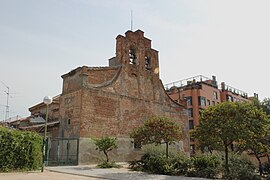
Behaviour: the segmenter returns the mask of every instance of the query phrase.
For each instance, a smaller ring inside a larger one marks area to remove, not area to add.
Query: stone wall
[[[108,153],[109,155],[110,160],[118,162],[130,161],[134,160],[142,155],[142,151],[141,150],[137,150],[133,148],[133,143],[132,143],[130,138],[118,138],[117,142],[118,146],[119,147],[113,150]],[[90,164],[97,163],[101,162],[106,159],[104,153],[97,150],[93,140],[90,138],[80,138],[79,151],[79,164]]]
[[[147,145],[142,147],[142,149],[135,149],[133,146],[132,139],[128,138],[118,138],[117,141],[118,148],[115,149],[109,152],[108,154],[111,161],[122,162],[126,162],[130,161],[139,160],[140,158],[143,154],[145,149],[154,148],[163,148],[165,153],[165,144],[157,146],[153,144],[151,145]],[[96,145],[94,143],[93,139],[89,138],[80,138],[79,151],[79,164],[83,165],[86,164],[94,164],[99,163],[106,159],[106,157],[103,152],[100,152],[100,151],[96,149]],[[184,151],[182,142],[177,142],[174,144],[169,145],[169,151]]]

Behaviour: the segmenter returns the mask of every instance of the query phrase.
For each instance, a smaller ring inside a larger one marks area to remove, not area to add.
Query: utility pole
[[[7,91],[5,91],[5,92],[7,96],[6,105],[6,110],[4,122],[5,123],[9,117],[9,97],[10,93],[9,90],[10,90],[8,86],[2,81],[0,81],[7,89]]]

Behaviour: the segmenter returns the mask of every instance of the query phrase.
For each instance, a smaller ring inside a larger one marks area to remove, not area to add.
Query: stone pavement
[[[119,180],[132,180],[136,179],[143,180],[202,180],[206,178],[197,178],[178,176],[174,176],[158,175],[143,173],[145,172],[132,171],[125,167],[121,168],[100,169],[95,167],[94,165],[81,165],[79,166],[64,166],[50,167],[46,167],[46,171],[47,170],[54,172],[63,173],[67,174],[78,175],[86,177],[98,178],[102,179]]]
[[[38,171],[32,172],[14,172],[4,173],[0,173],[0,180],[100,180],[100,178],[95,178],[82,176],[59,173],[47,171],[46,170],[43,172]]]

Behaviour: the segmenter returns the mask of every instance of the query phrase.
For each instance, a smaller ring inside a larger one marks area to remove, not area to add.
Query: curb
[[[60,171],[47,169],[45,167],[45,170],[52,172],[54,172],[64,174],[74,175],[78,176],[87,177],[96,178],[103,179],[114,180],[118,180],[116,179],[103,177],[99,176],[89,175],[79,174],[67,172]]]

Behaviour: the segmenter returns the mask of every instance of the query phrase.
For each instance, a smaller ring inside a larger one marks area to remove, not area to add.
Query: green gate
[[[55,139],[48,139],[47,144],[46,142],[45,164],[48,166],[57,166],[74,165],[78,165],[78,155],[79,143],[79,139],[77,138],[57,138]]]

